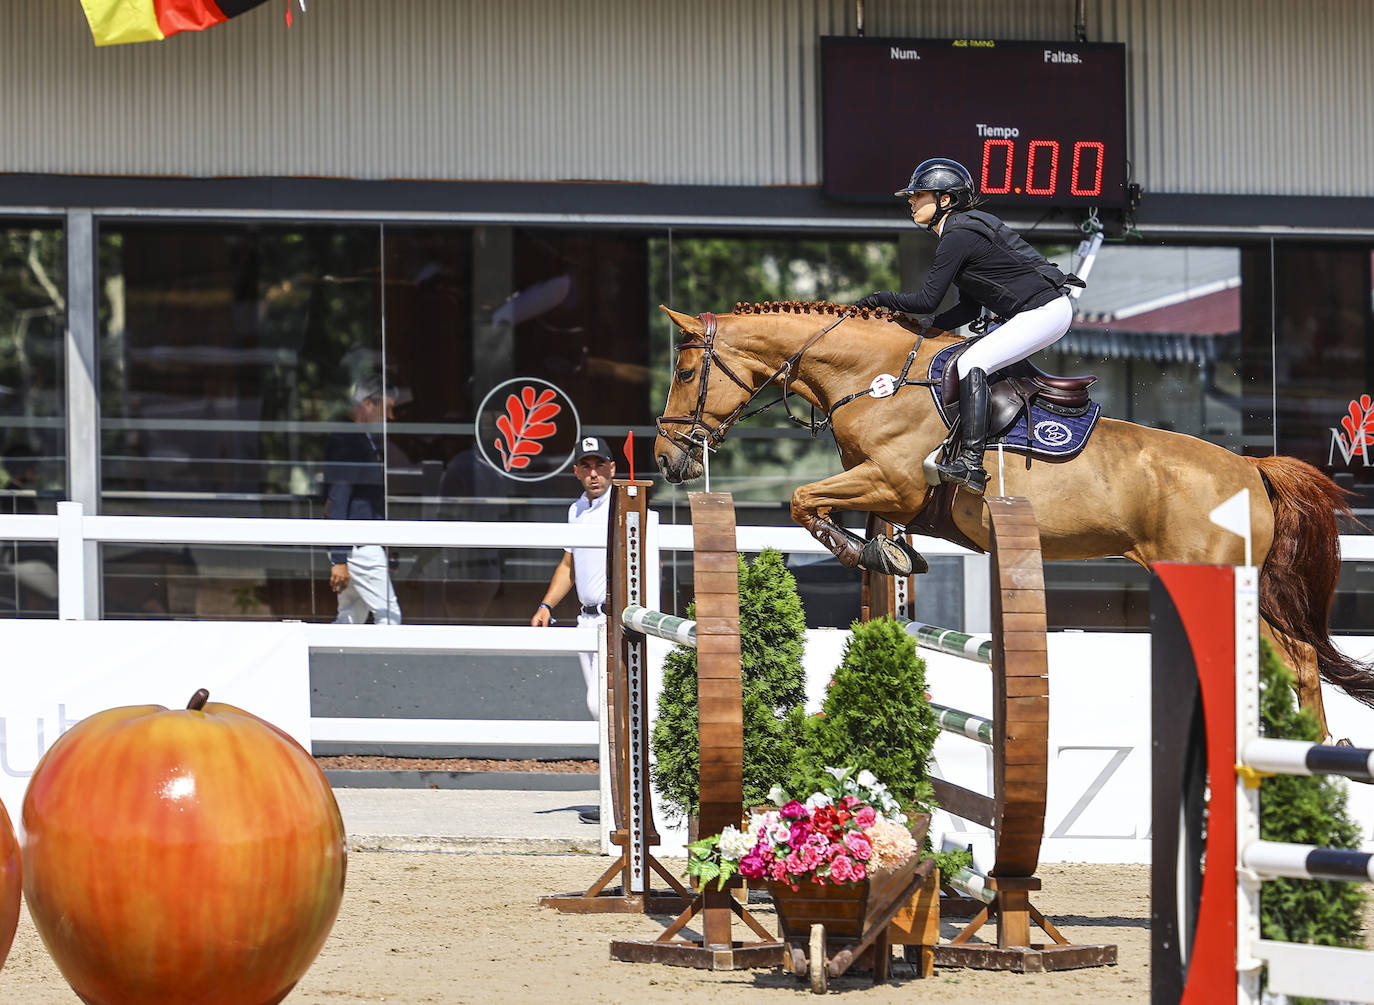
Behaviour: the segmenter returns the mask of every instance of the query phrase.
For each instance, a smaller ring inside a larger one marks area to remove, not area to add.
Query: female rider
[[[952,283],[960,292],[956,305],[932,319],[933,326],[950,331],[981,317],[984,307],[1003,322],[968,348],[957,360],[959,378],[961,452],[951,460],[937,464],[943,481],[959,483],[982,495],[988,478],[982,461],[988,434],[988,374],[1052,345],[1067,332],[1074,313],[1065,287],[1085,285],[1075,276],[1063,274],[994,215],[972,209],[976,197],[971,173],[959,163],[946,158],[932,158],[918,164],[907,187],[894,194],[908,199],[914,222],[934,232],[939,237],[934,259],[920,292],[914,295],[877,291],[856,302],[858,307],[880,307],[911,314],[926,314],[936,309]]]

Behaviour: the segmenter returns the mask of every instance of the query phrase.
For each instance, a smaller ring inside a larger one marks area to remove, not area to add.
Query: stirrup
[[[979,464],[969,464],[961,456],[948,463],[936,465],[943,482],[961,485],[974,494],[984,495],[989,477],[985,469]]]

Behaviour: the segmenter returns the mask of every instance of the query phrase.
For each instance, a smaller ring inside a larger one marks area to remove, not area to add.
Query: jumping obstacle
[[[1259,784],[1265,774],[1333,774],[1364,781],[1374,776],[1374,751],[1259,737],[1259,609],[1256,568],[1160,564],[1156,566],[1151,595],[1153,760],[1152,923],[1151,977],[1153,1005],[1235,1001],[1258,1005],[1261,967],[1268,965],[1268,992],[1342,1000],[1366,1000],[1374,973],[1374,954],[1366,950],[1271,941],[1259,938],[1260,892],[1262,881],[1278,877],[1374,882],[1374,854],[1259,840]]]
[[[610,779],[613,825],[610,841],[621,849],[616,859],[584,893],[543,896],[539,903],[566,913],[624,913],[675,914],[692,902],[692,894],[651,854],[660,839],[652,817],[649,769],[649,714],[644,647],[623,645],[619,613],[627,605],[642,610],[646,600],[645,535],[648,523],[648,481],[617,480],[612,483],[607,533],[607,692],[603,706],[609,735],[608,771]],[[655,873],[670,887],[656,892],[651,885]],[[620,886],[609,885],[618,873]]]
[[[1116,964],[1116,945],[1072,945],[1031,902],[1031,894],[1042,887],[1036,873],[1043,835],[1047,786],[1049,703],[1045,602],[1039,531],[1028,499],[989,498],[985,501],[991,529],[990,609],[993,630],[990,636],[974,636],[914,621],[915,578],[864,575],[864,617],[892,616],[902,622],[919,647],[989,665],[993,674],[993,717],[989,719],[934,704],[941,729],[990,746],[994,765],[993,795],[982,794],[935,777],[930,780],[942,810],[993,830],[995,859],[987,877],[968,870],[942,880],[948,894],[941,899],[941,913],[972,918],[954,940],[933,947],[936,965],[1031,972],[1051,971]],[[996,944],[972,941],[974,935],[995,916]],[[1032,921],[1054,944],[1031,943]],[[870,537],[878,526],[870,520]]]

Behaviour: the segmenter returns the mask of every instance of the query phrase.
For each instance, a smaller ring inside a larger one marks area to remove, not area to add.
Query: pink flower
[[[792,800],[781,808],[780,814],[784,819],[793,820],[804,819],[807,815],[807,810],[804,804],[796,800]]]
[[[841,801],[843,808],[852,810],[854,806],[860,803],[860,800],[856,797],[852,795],[845,795]]]
[[[852,868],[852,876],[855,881],[860,881],[866,878],[867,874],[867,870],[866,865],[862,862],[854,862]]]
[[[876,818],[876,811],[870,806],[865,806],[854,813],[854,820],[861,828],[866,829],[871,826]]]
[[[803,846],[795,852],[807,871],[813,870],[821,861],[821,856],[819,851],[813,846],[809,844]]]
[[[761,878],[766,875],[768,863],[765,858],[765,851],[760,845],[756,845],[754,849],[740,860],[740,872],[748,878]]]
[[[787,882],[788,878],[787,865],[785,859],[774,859],[769,868],[769,874],[772,879],[779,882]]]
[[[796,822],[791,825],[789,833],[789,843],[794,849],[806,843],[811,834],[808,824],[804,822]]]
[[[855,859],[863,861],[868,859],[872,852],[872,846],[870,840],[860,831],[850,831],[845,833],[843,840],[845,845]]]
[[[854,863],[846,856],[842,854],[832,859],[830,866],[830,878],[835,882],[839,883],[850,882],[855,878],[854,871]]]

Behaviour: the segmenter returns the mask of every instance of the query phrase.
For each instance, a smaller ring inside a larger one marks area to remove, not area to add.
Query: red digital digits
[[[1054,196],[1060,191],[1061,180],[1059,171],[1061,144],[1058,140],[1037,139],[1029,141],[1026,148],[1024,185],[1016,188],[1014,176],[1017,149],[1014,140],[1002,138],[989,138],[984,141],[979,192],[990,196],[1011,194],[1037,196]],[[1081,140],[1073,143],[1071,164],[1067,179],[1070,196],[1093,197],[1102,195],[1105,154],[1105,144],[1099,141]]]

